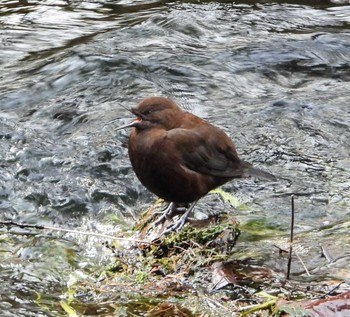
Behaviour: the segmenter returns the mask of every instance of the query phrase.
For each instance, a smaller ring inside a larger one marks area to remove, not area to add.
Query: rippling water
[[[115,234],[120,228],[113,219],[117,217],[131,221],[155,199],[139,184],[130,167],[126,152],[127,134],[114,134],[113,125],[106,125],[111,119],[120,118],[120,125],[129,116],[121,106],[131,107],[142,98],[152,95],[165,95],[173,98],[183,107],[219,126],[232,136],[242,157],[278,176],[280,181],[273,185],[244,179],[224,186],[249,206],[248,211],[232,211],[243,224],[255,219],[287,231],[289,222],[289,195],[297,195],[297,228],[300,232],[328,226],[327,234],[310,238],[315,249],[321,244],[333,248],[334,257],[350,254],[346,238],[349,227],[350,195],[350,98],[349,91],[350,69],[350,7],[347,2],[339,3],[313,1],[269,2],[242,1],[236,2],[97,1],[91,2],[71,1],[3,1],[0,5],[0,199],[1,219],[37,224],[56,225]],[[1,296],[0,310],[6,311],[5,316],[38,316],[47,314],[34,303],[35,291],[59,296],[67,280],[67,271],[103,263],[108,257],[104,250],[97,248],[94,239],[52,234],[34,237],[22,230],[12,229],[13,235],[2,230],[1,248],[4,255],[0,268],[6,291]],[[271,251],[265,240],[256,246],[268,258]],[[69,254],[77,254],[76,262],[70,263]],[[55,256],[49,252],[56,248]]]

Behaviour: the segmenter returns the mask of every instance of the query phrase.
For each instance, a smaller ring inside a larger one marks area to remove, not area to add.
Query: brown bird
[[[132,166],[141,183],[149,190],[170,204],[155,225],[172,216],[177,209],[184,213],[178,221],[163,233],[181,229],[197,201],[211,190],[233,179],[251,176],[275,181],[275,176],[259,169],[255,168],[249,163],[239,158],[232,140],[220,129],[200,118],[188,112],[184,111],[172,100],[162,97],[149,97],[140,102],[136,107],[130,110],[137,118],[132,122],[116,129],[133,128],[130,135],[128,145],[128,152]]]

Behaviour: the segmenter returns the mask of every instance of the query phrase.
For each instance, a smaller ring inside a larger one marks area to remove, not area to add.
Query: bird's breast
[[[213,177],[195,172],[187,168],[183,163],[182,152],[167,140],[166,131],[158,131],[143,133],[137,133],[137,131],[132,131],[129,141],[129,155],[131,163],[135,173],[143,185],[149,190],[164,200],[182,203],[191,202],[205,195],[213,186],[214,181]]]

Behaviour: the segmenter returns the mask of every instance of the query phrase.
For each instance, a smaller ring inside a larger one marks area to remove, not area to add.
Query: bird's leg
[[[153,227],[157,226],[158,225],[166,220],[171,220],[174,215],[174,213],[182,213],[186,212],[187,208],[185,207],[178,206],[173,202],[171,202],[163,211],[161,216],[153,223]]]
[[[163,235],[165,235],[172,232],[173,231],[178,231],[182,229],[185,224],[188,217],[190,213],[191,213],[198,201],[199,200],[196,200],[189,206],[184,214],[171,226],[165,230],[162,234]]]

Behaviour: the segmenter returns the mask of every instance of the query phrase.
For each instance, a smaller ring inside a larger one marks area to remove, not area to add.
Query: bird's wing
[[[197,172],[209,175],[221,177],[243,177],[246,169],[250,164],[240,160],[238,157],[231,139],[222,131],[217,129],[210,134],[204,129],[199,128],[191,129],[185,129],[179,128],[167,131],[167,136],[166,141],[171,148],[178,154],[182,164],[187,168]]]

